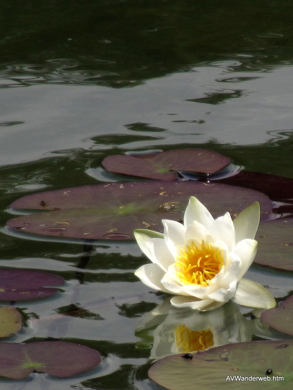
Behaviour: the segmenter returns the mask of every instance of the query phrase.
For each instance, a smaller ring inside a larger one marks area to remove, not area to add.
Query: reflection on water
[[[34,6],[35,2],[21,3],[15,0],[0,5],[1,25],[0,31],[1,73],[5,79],[10,78],[20,85],[29,85],[42,82],[89,84],[105,85],[119,88],[136,85],[144,80],[165,75],[173,72],[186,71],[195,65],[205,62],[239,59],[243,64],[243,69],[250,70],[264,69],[269,65],[278,65],[290,62],[293,56],[291,19],[292,3],[288,0],[277,3],[261,0],[256,3],[252,0],[246,1],[245,5],[231,0],[219,4],[212,0],[201,0],[196,2],[172,0],[150,0],[146,2],[112,0],[88,1],[86,7],[78,1],[62,1],[55,0]]]
[[[281,67],[256,80],[249,80],[233,85],[233,90],[243,90],[242,95],[228,98],[226,93],[222,101],[223,82],[215,81],[221,76],[242,75],[246,74],[231,70],[227,63],[225,68],[208,65],[196,68],[196,72],[177,73],[170,76],[147,81],[146,84],[131,88],[115,89],[98,86],[47,85],[43,84],[26,88],[0,89],[0,114],[2,123],[19,122],[11,126],[1,126],[0,136],[1,148],[0,165],[12,164],[71,154],[74,159],[82,155],[89,158],[84,164],[90,164],[91,154],[86,155],[85,151],[95,151],[95,160],[103,155],[179,147],[201,145],[208,148],[219,148],[218,144],[234,147],[238,145],[256,145],[270,142],[281,134],[289,136],[292,132],[292,95],[293,81],[291,67]],[[248,159],[242,154],[236,164],[246,166],[259,156]],[[204,99],[212,94],[218,101],[198,103],[197,99]],[[148,124],[136,131],[129,124]],[[288,170],[288,163],[284,163],[282,169]],[[263,165],[254,162],[254,167]],[[274,163],[282,164],[278,158]],[[64,174],[59,167],[60,175]],[[224,155],[227,150],[223,147]]]
[[[191,330],[187,327],[182,324],[176,328],[175,333],[176,345],[178,353],[184,352],[205,350],[214,346],[213,335],[211,329],[206,329],[201,331]]]
[[[195,352],[205,350],[214,347],[232,343],[251,341],[254,335],[258,335],[258,337],[268,338],[273,336],[266,326],[262,326],[259,319],[255,319],[245,318],[236,304],[230,302],[216,310],[204,313],[200,313],[196,311],[184,311],[173,308],[170,303],[170,298],[166,298],[164,302],[153,310],[145,315],[136,329],[136,334],[141,340],[137,343],[137,347],[142,349],[151,348],[150,358],[154,359],[158,359],[169,355],[181,353]]]

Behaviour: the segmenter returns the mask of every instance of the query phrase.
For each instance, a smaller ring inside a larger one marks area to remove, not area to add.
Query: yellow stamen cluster
[[[208,329],[201,331],[197,331],[191,330],[183,324],[177,327],[175,332],[176,334],[176,346],[179,352],[193,352],[197,351],[204,350],[213,346],[214,342],[213,341],[213,335],[212,330]]]
[[[204,286],[208,286],[210,281],[219,273],[224,263],[224,251],[211,243],[203,240],[200,244],[192,241],[187,245],[180,249],[179,255],[176,260],[176,272],[179,279],[183,284],[194,284]]]

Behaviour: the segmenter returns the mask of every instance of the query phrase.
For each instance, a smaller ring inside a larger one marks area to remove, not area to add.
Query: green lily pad
[[[128,175],[167,181],[178,179],[179,175],[175,172],[183,171],[190,172],[196,172],[210,174],[217,172],[231,163],[231,159],[216,152],[204,149],[178,149],[159,153],[146,155],[142,156],[143,158],[137,156],[119,155],[109,156],[104,159],[102,163],[105,168],[112,172]]]
[[[293,271],[293,218],[286,219],[279,219],[272,221],[263,221],[260,225],[256,235],[256,239],[259,243],[258,247],[258,251],[254,262],[261,265],[272,267],[284,270]]]
[[[293,296],[291,296],[288,298],[277,307],[273,309],[266,310],[261,313],[261,320],[265,323],[270,327],[282,333],[285,333],[293,336]]]
[[[133,229],[146,228],[161,232],[163,228],[161,219],[181,220],[191,195],[198,197],[201,202],[205,204],[215,217],[224,214],[227,210],[234,216],[255,201],[259,201],[261,205],[262,219],[267,218],[271,211],[272,204],[268,197],[256,191],[219,184],[211,184],[199,182],[180,182],[172,183],[156,181],[151,182],[117,183],[77,187],[40,193],[26,196],[12,203],[11,207],[21,209],[55,210],[47,213],[37,213],[12,219],[7,222],[9,227],[22,232],[43,235],[84,239],[107,240],[133,240]]]
[[[56,294],[59,290],[52,288],[45,288],[49,286],[59,286],[64,284],[64,279],[60,276],[41,271],[35,271],[11,268],[0,268],[0,301],[24,301],[33,300],[50,297]]]
[[[169,390],[176,390],[180,389],[189,390],[212,390],[210,389],[225,390],[228,388],[240,390],[244,389],[255,390],[263,389],[272,390],[282,389],[283,390],[291,390],[293,387],[293,340],[283,340],[279,341],[260,341],[231,344],[211,349],[207,351],[195,353],[188,358],[184,358],[182,354],[170,356],[162,359],[157,362],[150,368],[149,373],[150,378],[160,385]]]
[[[97,351],[88,347],[77,344],[59,341],[45,341],[43,342],[36,342],[27,344],[7,343],[0,343],[0,376],[15,379],[22,379],[27,378],[32,372],[46,373],[53,376],[61,378],[68,378],[92,369],[101,363],[101,356]]]
[[[21,328],[22,323],[21,316],[21,315],[17,309],[12,307],[7,306],[5,307],[0,307],[0,338],[10,337],[12,335],[18,332]]]

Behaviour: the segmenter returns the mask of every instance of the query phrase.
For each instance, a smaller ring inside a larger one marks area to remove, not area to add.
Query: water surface
[[[16,303],[25,316],[27,326],[10,341],[16,342],[51,338],[77,342],[100,350],[105,358],[101,367],[89,374],[73,379],[61,381],[36,374],[28,382],[2,381],[0,385],[6,389],[110,389],[159,388],[146,380],[152,344],[141,348],[135,331],[143,316],[163,301],[163,296],[155,293],[138,281],[132,272],[146,261],[135,244],[100,243],[94,247],[85,269],[81,267],[86,254],[82,245],[72,242],[33,240],[11,234],[3,227],[11,215],[7,211],[9,204],[21,196],[40,191],[102,182],[123,180],[122,176],[105,175],[101,167],[102,161],[107,155],[185,147],[204,147],[223,153],[248,170],[293,177],[292,159],[293,133],[292,3],[287,0],[238,3],[232,0],[184,1],[173,0],[139,1],[72,1],[22,2],[11,0],[0,4],[0,170],[1,266],[48,270],[64,277],[68,281],[55,298],[33,303]],[[284,298],[292,289],[292,275],[254,266],[247,276],[268,286],[277,298]]]

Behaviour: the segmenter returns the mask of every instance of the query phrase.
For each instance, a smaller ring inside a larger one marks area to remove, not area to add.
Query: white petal
[[[183,245],[184,243],[184,238],[186,229],[185,228],[181,223],[175,221],[167,220],[162,220],[162,222],[164,226],[164,235],[166,243],[168,247],[174,258],[175,260],[176,256],[176,246],[179,245]]]
[[[234,280],[238,281],[240,279],[239,276],[241,274],[242,268],[242,262],[238,255],[234,253],[229,253],[223,272],[221,279],[221,284],[225,283],[226,286]]]
[[[276,302],[274,298],[270,292],[265,288],[261,285],[257,283],[247,279],[241,279],[238,284],[236,292],[234,298],[231,300],[238,304],[255,308],[261,308],[268,309],[272,308],[276,306]]]
[[[175,279],[177,279],[176,274],[176,264],[172,265],[168,268],[168,271],[164,276],[161,281],[166,290],[167,290],[174,294],[184,295],[188,295],[184,290],[183,286]]]
[[[204,308],[198,310],[205,312],[214,310],[219,308],[225,304],[225,302],[219,302],[213,301],[212,303],[208,305]]]
[[[150,252],[153,258],[154,258],[154,262],[160,266],[166,273],[167,271],[169,266],[175,262],[175,260],[173,256],[169,250],[164,239],[158,238],[153,238],[150,247]]]
[[[260,206],[258,202],[254,202],[254,203],[245,209],[235,218],[233,222],[235,227],[235,237],[236,243],[242,240],[247,238],[254,239],[257,230],[259,225],[260,217]]]
[[[140,248],[145,255],[153,262],[155,262],[155,257],[154,259],[153,255],[150,250],[150,245],[151,241],[155,238],[159,238],[163,239],[164,235],[160,233],[153,231],[145,229],[138,229],[134,231],[134,235],[137,242]]]
[[[164,272],[157,264],[148,264],[143,266],[142,266],[138,269],[135,271],[135,275],[140,278],[141,281],[149,287],[154,288],[152,289],[158,290],[169,293],[162,284],[161,281],[165,273]]]
[[[227,212],[224,216],[217,218],[211,225],[209,229],[210,233],[214,239],[215,240],[224,241],[228,248],[230,252],[234,249],[235,241],[235,232],[234,225],[231,218],[230,214]]]
[[[192,240],[197,242],[200,243],[204,240],[206,240],[211,241],[212,239],[208,229],[203,225],[200,223],[196,221],[194,221],[186,230],[185,237],[185,241],[187,244],[187,241]]]
[[[220,288],[214,292],[208,295],[208,299],[209,298],[218,302],[222,302],[224,303],[228,301],[232,298],[234,297],[236,290],[237,284],[237,280],[233,280],[229,285],[228,288]]]
[[[209,228],[209,227],[214,220],[214,219],[208,210],[198,199],[194,197],[190,197],[188,205],[185,211],[184,218],[184,226],[187,227],[189,226],[195,221],[199,222],[207,228]]]
[[[183,288],[187,296],[188,295],[189,295],[199,299],[207,299],[209,294],[210,294],[216,290],[217,286],[213,285],[208,286],[204,286],[192,284],[188,285],[184,285]]]
[[[252,263],[255,257],[257,250],[257,245],[258,245],[257,241],[250,239],[246,239],[239,242],[238,243],[235,247],[234,252],[241,260],[241,270],[238,277],[239,281],[247,271]]]
[[[199,310],[204,310],[205,308],[213,303],[213,300],[209,299],[203,300],[197,300],[192,297],[176,296],[171,299],[171,304],[176,307],[179,308],[187,308]]]

